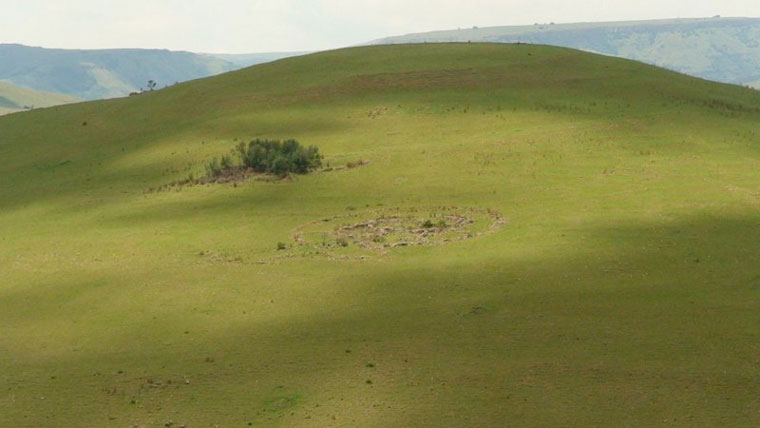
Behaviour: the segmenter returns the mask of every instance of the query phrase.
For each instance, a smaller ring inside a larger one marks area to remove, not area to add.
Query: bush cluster
[[[207,176],[213,178],[218,178],[226,171],[235,167],[230,156],[225,155],[219,159],[215,158],[209,162],[205,165]]]
[[[246,170],[251,170],[257,173],[268,174],[284,177],[290,173],[305,174],[314,169],[321,167],[323,157],[316,146],[303,147],[298,141],[291,139],[285,141],[256,139],[248,143],[241,142],[233,151],[240,158],[240,164],[235,164],[231,156],[226,155],[212,160],[205,165],[207,177],[214,179],[244,175]]]
[[[239,156],[243,166],[250,168],[256,172],[274,174],[282,177],[289,173],[304,174],[316,168],[321,167],[322,156],[319,152],[318,148],[314,146],[304,147],[298,141],[291,139],[283,141],[275,140],[257,139],[247,143],[240,143],[235,150]]]

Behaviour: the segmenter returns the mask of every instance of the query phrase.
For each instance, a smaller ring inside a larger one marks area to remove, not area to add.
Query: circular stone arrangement
[[[393,248],[419,246],[429,246],[465,240],[498,230],[504,223],[504,219],[499,213],[489,209],[464,208],[447,206],[432,207],[389,208],[366,211],[359,211],[323,219],[300,226],[293,231],[294,249],[304,254],[319,254],[341,258],[361,257],[365,258],[367,252],[384,253]]]

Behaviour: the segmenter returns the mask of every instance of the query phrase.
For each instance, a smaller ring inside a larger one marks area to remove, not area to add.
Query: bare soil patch
[[[373,254],[383,254],[396,248],[407,247],[440,245],[470,239],[500,230],[506,220],[497,212],[489,209],[465,208],[450,206],[391,208],[358,212],[326,218],[311,222],[296,228],[292,235],[293,245],[290,251],[302,254],[326,255],[337,259],[364,258]]]

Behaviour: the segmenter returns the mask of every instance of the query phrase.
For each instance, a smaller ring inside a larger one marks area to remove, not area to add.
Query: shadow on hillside
[[[186,179],[191,172],[197,177],[204,172],[205,162],[230,153],[237,143],[233,139],[249,140],[260,137],[270,138],[299,138],[303,135],[337,134],[348,131],[348,124],[336,119],[291,115],[274,119],[269,116],[282,114],[276,111],[252,112],[243,120],[236,116],[208,118],[183,117],[179,123],[174,123],[170,117],[147,117],[134,120],[140,125],[125,127],[119,121],[122,115],[135,114],[122,106],[106,117],[112,118],[104,123],[81,125],[83,119],[97,113],[92,111],[83,111],[62,119],[52,111],[31,112],[53,117],[24,117],[16,127],[23,128],[48,120],[59,125],[47,131],[49,135],[65,134],[74,147],[61,146],[58,140],[36,140],[40,136],[19,133],[17,140],[11,138],[2,142],[8,147],[24,147],[7,154],[0,176],[0,210],[10,211],[36,205],[51,207],[51,211],[73,213],[111,205],[129,203],[131,198],[142,196],[144,192]],[[221,149],[206,156],[201,155],[212,142]],[[165,158],[146,163],[153,151],[163,154]],[[222,147],[218,142],[229,141]],[[301,139],[307,145],[308,139]]]
[[[145,319],[129,326],[130,334],[114,339],[115,347],[92,357],[69,352],[60,358],[30,363],[36,371],[54,373],[66,366],[87,391],[66,398],[71,413],[94,401],[129,421],[178,419],[177,408],[194,414],[183,420],[193,426],[215,423],[227,427],[250,420],[269,426],[503,426],[504,421],[519,421],[520,426],[602,426],[613,420],[632,426],[753,426],[760,423],[760,370],[757,364],[760,335],[760,217],[723,218],[704,216],[671,223],[618,225],[585,231],[573,247],[581,250],[519,262],[483,250],[489,257],[463,253],[439,263],[408,250],[406,260],[363,265],[326,262],[332,272],[322,293],[332,293],[331,304],[308,301],[304,277],[296,284],[282,284],[292,301],[271,304],[302,307],[304,314],[277,321],[246,322],[237,317],[200,339],[180,337],[166,339],[160,332],[202,328],[204,317],[177,307],[147,308]],[[213,301],[239,308],[241,298],[268,299],[253,288],[220,289]],[[96,306],[111,305],[112,317],[119,317],[119,301],[129,302],[140,290],[121,287],[105,300],[85,300]],[[54,311],[16,316],[0,315],[8,328],[60,316]],[[33,305],[42,295],[28,291],[0,293],[0,300],[11,305]],[[181,379],[186,375],[193,383],[162,390],[141,389],[148,379]],[[24,354],[10,350],[9,380],[28,369]],[[35,396],[58,389],[55,380],[45,380],[17,394]],[[95,425],[105,417],[104,410],[78,416],[87,425]],[[55,410],[36,400],[38,416],[56,418]],[[140,394],[144,407],[128,407],[129,397]],[[136,367],[128,380],[115,370],[122,366]],[[219,320],[230,316],[220,307]],[[573,422],[565,425],[570,408]],[[210,303],[197,299],[199,308]],[[284,402],[272,406],[272,397]],[[98,283],[113,281],[106,275]]]

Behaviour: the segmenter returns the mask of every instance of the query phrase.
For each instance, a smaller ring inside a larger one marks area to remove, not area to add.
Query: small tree
[[[157,83],[153,80],[149,80],[147,84],[147,87],[149,91],[153,91],[157,85]]]

